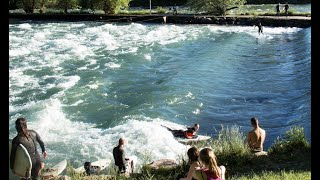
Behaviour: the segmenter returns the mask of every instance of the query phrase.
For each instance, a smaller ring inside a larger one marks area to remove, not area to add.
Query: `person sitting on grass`
[[[203,148],[200,152],[200,159],[204,166],[204,168],[198,168],[195,172],[193,176],[195,179],[200,180],[225,180],[225,175],[226,169],[224,165],[218,166],[218,165],[215,154],[211,148]]]
[[[194,180],[193,175],[196,169],[202,166],[198,158],[199,158],[199,150],[195,147],[191,147],[187,152],[188,157],[189,159],[189,163],[190,165],[189,170],[186,177],[178,179],[181,180]]]
[[[252,117],[251,120],[251,124],[253,128],[254,129],[249,132],[248,133],[247,138],[247,142],[249,147],[253,153],[259,152],[263,151],[263,145],[266,137],[266,133],[265,130],[259,127],[259,122],[257,118],[256,117]]]
[[[126,157],[124,149],[125,144],[125,140],[124,138],[120,138],[119,141],[118,146],[114,147],[113,150],[113,155],[115,163],[115,164],[118,168],[118,173],[124,174],[122,173],[129,174],[133,173],[133,161],[131,158],[127,157]]]

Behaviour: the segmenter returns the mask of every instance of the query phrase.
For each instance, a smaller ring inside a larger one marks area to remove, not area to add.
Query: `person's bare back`
[[[259,121],[255,118],[252,118],[251,123],[254,129],[252,130],[248,133],[248,137],[247,141],[249,146],[252,150],[252,151],[257,152],[263,151],[263,145],[265,140],[266,134],[265,130],[259,127],[258,122]]]

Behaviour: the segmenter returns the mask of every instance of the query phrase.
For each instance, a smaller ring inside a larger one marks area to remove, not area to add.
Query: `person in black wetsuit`
[[[44,168],[44,164],[41,161],[40,156],[37,149],[37,142],[38,142],[41,148],[42,152],[44,158],[46,158],[47,154],[44,143],[41,138],[37,132],[33,130],[29,130],[27,127],[27,122],[25,118],[18,118],[15,122],[15,127],[18,133],[16,137],[12,140],[12,146],[10,160],[10,169],[15,173],[13,169],[14,166],[15,158],[17,147],[21,144],[26,148],[30,156],[32,162],[31,177],[34,180],[40,179],[39,178],[39,173],[42,168]]]
[[[286,17],[287,15],[288,17],[288,12],[289,6],[287,2],[286,3],[284,7]]]
[[[132,173],[133,171],[133,161],[129,158],[126,157],[124,149],[125,141],[125,139],[120,137],[118,146],[114,147],[113,150],[113,155],[116,167],[117,165],[118,167],[118,173]]]
[[[276,6],[276,15],[279,16],[280,14],[280,4],[279,2]]]
[[[162,126],[166,128],[171,132],[172,132],[173,136],[181,138],[189,138],[187,139],[196,138],[197,136],[197,131],[199,130],[200,126],[200,125],[196,123],[193,127],[188,127],[187,130],[175,130],[165,126]]]
[[[258,33],[260,36],[260,33],[263,34],[263,27],[261,23],[260,21],[258,25],[254,25],[258,27]]]

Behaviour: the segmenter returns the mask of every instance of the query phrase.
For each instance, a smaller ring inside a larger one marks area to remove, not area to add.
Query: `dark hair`
[[[26,119],[22,117],[20,118],[18,118],[15,122],[15,127],[18,133],[19,134],[24,136],[28,139],[30,136],[28,132],[27,123]]]
[[[120,138],[119,140],[119,144],[120,146],[124,144],[125,142],[124,138]]]
[[[251,124],[253,125],[257,125],[258,123],[258,119],[256,117],[252,117],[251,120]]]
[[[197,161],[199,156],[199,150],[195,147],[191,147],[187,152],[187,154],[190,162],[191,161],[192,162],[193,161]]]

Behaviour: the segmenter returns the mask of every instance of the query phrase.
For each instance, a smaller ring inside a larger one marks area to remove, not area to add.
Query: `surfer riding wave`
[[[190,139],[197,138],[197,133],[200,127],[200,125],[196,123],[193,127],[188,127],[187,130],[181,130],[181,129],[179,130],[173,129],[163,125],[162,126],[169,130],[173,135],[175,137],[181,138],[185,138]]]

